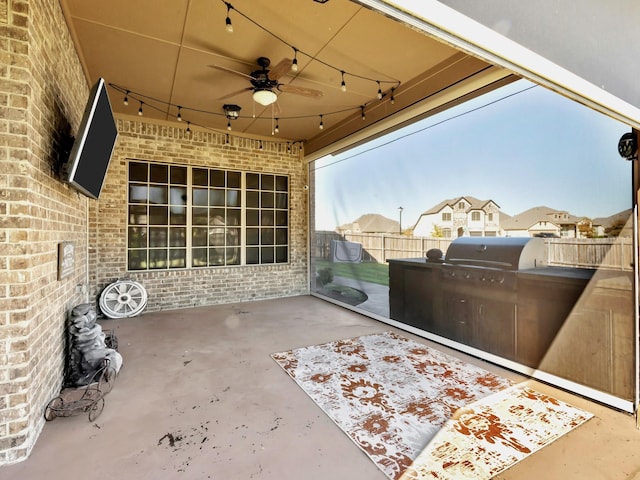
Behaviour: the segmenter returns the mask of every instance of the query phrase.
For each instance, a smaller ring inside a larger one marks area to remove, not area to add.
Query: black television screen
[[[104,79],[100,78],[92,88],[88,100],[80,127],[72,148],[67,165],[66,181],[75,188],[84,194],[95,199],[99,197],[104,181],[118,133]]]

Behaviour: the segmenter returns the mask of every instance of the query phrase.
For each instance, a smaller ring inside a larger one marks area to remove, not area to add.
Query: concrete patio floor
[[[383,480],[387,478],[281,369],[269,356],[273,352],[371,333],[398,329],[311,296],[144,314],[136,318],[102,321],[103,328],[116,330],[124,365],[102,412],[94,424],[84,415],[56,419],[46,424],[28,460],[0,468],[0,480],[137,479],[206,479],[325,480],[330,479]],[[530,386],[595,414],[593,419],[496,477],[505,480],[574,479],[605,480],[640,479],[640,431],[636,430],[634,417],[532,380]],[[516,380],[526,380],[514,373],[402,331],[403,335]]]

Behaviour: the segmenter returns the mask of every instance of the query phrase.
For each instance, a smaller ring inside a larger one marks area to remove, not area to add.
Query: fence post
[[[382,250],[381,255],[382,253],[382,259],[383,263],[386,263],[387,262],[386,253],[386,238],[385,234],[381,234],[381,241],[382,245],[381,246]]]

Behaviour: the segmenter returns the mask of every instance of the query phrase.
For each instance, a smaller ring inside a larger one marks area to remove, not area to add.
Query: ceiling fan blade
[[[222,100],[235,96],[244,92],[253,90],[253,87],[247,87],[242,89],[241,89],[217,98],[216,100]]]
[[[209,67],[229,73],[237,75],[243,77],[243,78],[254,79],[251,75],[240,72],[229,68],[217,65],[209,65]]]
[[[318,90],[291,85],[285,84],[279,84],[278,89],[283,92],[291,93],[304,96],[318,98],[323,96],[323,92]]]
[[[269,80],[277,80],[284,75],[290,72],[293,63],[291,59],[284,58],[276,65],[269,71],[268,76]]]

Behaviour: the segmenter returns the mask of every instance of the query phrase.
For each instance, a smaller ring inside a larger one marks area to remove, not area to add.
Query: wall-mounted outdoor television
[[[92,88],[87,103],[79,130],[74,142],[66,167],[65,181],[84,194],[96,200],[100,194],[118,134],[104,79],[100,78]]]

